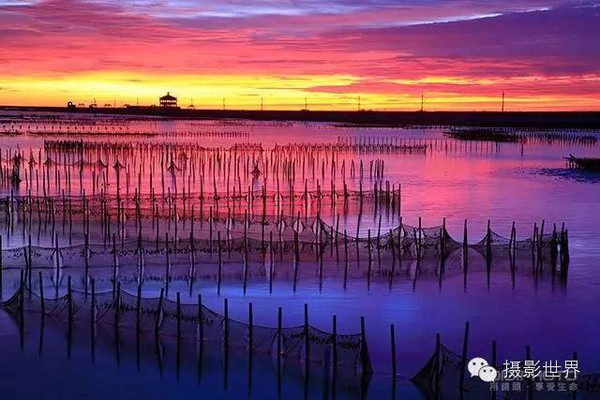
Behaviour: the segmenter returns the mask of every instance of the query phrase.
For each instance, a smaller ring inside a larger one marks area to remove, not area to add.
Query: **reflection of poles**
[[[86,232],[84,235],[84,266],[85,270],[84,283],[85,299],[87,302],[88,291],[89,269],[89,236]]]
[[[392,255],[392,262],[390,275],[389,280],[389,287],[391,291],[395,273],[396,256],[395,245],[395,243],[392,229],[389,230],[389,234],[390,240],[389,245],[391,249]]]
[[[330,347],[326,347],[324,351],[323,373],[323,400],[329,400],[329,380],[331,364],[330,356],[331,351]]]
[[[372,369],[369,358],[368,351],[366,336],[365,325],[365,319],[362,315],[360,319],[361,331],[361,343],[360,352],[361,374],[361,397],[366,398],[367,396],[368,384],[372,373]]]
[[[568,235],[568,229],[564,229],[564,222],[561,229],[560,250],[561,273],[566,277],[568,270],[570,258],[569,252]]]
[[[42,273],[40,270],[38,274],[39,277],[40,293],[41,310],[42,324],[45,318],[45,306],[44,291],[43,284]]]
[[[310,359],[310,339],[309,322],[308,305],[306,302],[304,305],[304,324],[303,331],[304,329],[305,349],[305,364],[308,371],[308,366]]]
[[[274,264],[273,237],[273,233],[271,230],[269,233],[269,293],[272,293],[273,288],[274,268]]]
[[[398,268],[400,272],[402,268],[402,251],[403,253],[402,244],[402,234],[406,232],[405,231],[403,225],[403,218],[401,215],[399,218],[398,239],[397,241],[398,257]],[[392,240],[392,246],[394,245]]]
[[[338,342],[337,333],[337,316],[333,314],[332,321],[332,344],[333,352],[332,360],[333,358],[332,379],[331,385],[332,387],[332,398],[335,399],[336,397],[337,373],[338,353],[337,340]]]
[[[486,245],[485,258],[486,263],[487,281],[487,285],[488,291],[490,290],[491,276],[492,254],[492,233],[491,229],[490,220],[488,220],[487,223]]]
[[[371,277],[372,267],[372,252],[371,245],[372,247],[371,238],[371,231],[372,230],[368,229],[367,243],[368,255],[368,259],[367,280],[367,290],[370,290]]]
[[[421,261],[422,253],[422,238],[423,234],[422,227],[422,218],[420,217],[419,216],[418,225],[417,247],[417,270],[419,270]]]
[[[516,249],[516,234],[515,221],[512,222],[510,241],[509,239],[509,258],[512,259],[515,257]]]
[[[543,271],[543,258],[544,238],[545,224],[545,220],[542,220],[539,236],[539,239],[537,245],[537,249],[536,272],[536,277],[539,272]]]
[[[294,259],[294,272],[293,287],[293,291],[296,292],[297,282],[298,273],[299,261],[300,256],[299,253],[299,247],[298,230],[294,231],[294,250],[295,254]],[[298,221],[298,225],[299,227],[299,223]]]
[[[511,245],[509,245],[509,260],[511,276],[511,283],[514,290],[516,281],[516,254],[517,250],[516,239],[516,230],[514,220],[511,230]]]
[[[247,224],[248,216],[248,211],[245,211],[244,229],[243,240],[243,292],[245,296],[247,289],[248,270],[249,266],[248,258],[247,233],[248,222]]]
[[[112,239],[112,260],[113,272],[112,281],[113,299],[115,299],[118,294],[117,291],[118,269],[117,253],[116,248],[116,238],[114,233],[113,232]]]
[[[141,283],[140,281],[137,288],[136,311],[135,309],[136,315],[136,329],[135,333],[136,337],[136,361],[137,371],[140,372],[141,366],[140,344],[141,324],[141,294],[142,290]]]
[[[343,287],[345,291],[347,286],[348,270],[349,263],[348,248],[348,240],[347,231],[348,230],[344,229],[344,251],[345,255],[344,272],[344,278]]]
[[[45,327],[45,313],[44,296],[43,289],[42,274],[40,270],[39,275],[40,288],[41,310],[40,330],[39,337],[39,348],[38,353],[40,357],[41,357],[43,349],[44,333]]]
[[[180,292],[177,292],[176,296],[177,304],[176,302],[177,328],[177,334],[176,341],[177,339],[176,348],[176,370],[177,380],[179,381],[180,378],[181,360],[181,305]]]
[[[198,366],[198,383],[200,383],[202,379],[203,365],[203,341],[204,343],[203,316],[202,295],[198,293],[198,325],[199,323],[198,329],[199,333]]]
[[[192,294],[195,277],[196,268],[195,263],[195,251],[193,231],[194,212],[192,207],[192,224],[189,237],[190,251],[190,261],[189,284],[189,292],[190,298]],[[140,280],[141,283],[141,277]]]
[[[376,242],[377,251],[378,267],[380,274],[381,272],[381,240],[380,242],[381,234],[381,225],[382,217],[380,213],[378,223],[378,228]]]
[[[251,301],[248,305],[248,349],[248,354],[249,358],[248,363],[248,397],[251,397],[252,389],[253,365],[253,347],[254,343],[253,338],[253,309]]]
[[[96,325],[95,327],[96,308],[95,285],[95,281],[93,278],[91,281],[91,302],[90,325],[91,347],[91,352],[92,364],[95,360],[95,333]]]
[[[317,214],[317,224],[316,228],[318,232],[316,236],[317,237],[315,245],[315,250],[317,257],[318,266],[319,272],[319,291],[322,292],[323,280],[323,262],[324,248],[323,243],[321,222],[320,218],[320,214]]]
[[[24,296],[24,277],[23,270],[21,270],[20,273],[19,300],[19,328],[20,346],[21,350],[24,350]]]
[[[281,364],[282,348],[282,307],[278,307],[277,325],[277,397],[280,398],[281,396],[282,384],[281,380],[282,376],[281,372],[282,372]]]
[[[532,272],[535,277],[536,257],[536,253],[537,245],[536,245],[538,238],[538,228],[537,223],[534,223],[532,238],[531,245],[531,256],[532,268]]]
[[[461,359],[461,365],[460,380],[459,385],[461,398],[463,397],[464,391],[464,386],[465,374],[468,345],[469,329],[470,325],[468,321],[465,324],[465,330],[463,340],[463,345]]]
[[[446,218],[443,218],[443,222],[442,227],[440,231],[440,236],[439,241],[440,247],[439,252],[440,260],[439,283],[439,288],[441,291],[442,284],[442,280],[445,272],[446,252]]]
[[[70,274],[67,278],[67,297],[68,319],[68,333],[67,338],[68,346],[67,351],[68,359],[72,358],[71,357],[72,340],[73,322],[73,317],[74,311],[73,307],[72,288],[72,282]]]
[[[228,300],[226,297],[224,300],[224,339],[223,343],[224,347],[224,376],[223,381],[224,389],[227,390],[228,384],[228,375],[229,353],[229,317]]]
[[[462,251],[463,273],[464,278],[463,286],[464,284],[464,289],[466,292],[467,284],[468,260],[468,230],[467,221],[465,218],[464,222],[463,241]]]
[[[30,294],[31,296],[32,280],[32,271],[33,267],[32,264],[33,261],[32,256],[32,252],[31,235],[28,235],[28,243],[27,262],[28,271],[26,274],[28,278],[28,285],[30,289]]]
[[[165,233],[165,239],[166,245],[165,252],[166,258],[165,289],[165,295],[168,296],[169,285],[170,269],[170,257],[169,238],[168,233]]]
[[[121,300],[120,302],[121,293],[121,289],[120,282],[118,282],[116,288],[117,291],[113,306],[115,313],[115,346],[117,366],[120,366],[121,359],[120,354],[120,312],[120,308]]]
[[[394,324],[391,324],[390,327],[391,350],[392,374],[392,375],[394,379],[395,380],[397,373],[396,351],[396,345],[395,328]]]
[[[308,304],[304,302],[304,324],[303,328],[304,344],[304,363],[305,361],[304,370],[303,388],[304,390],[304,399],[308,399],[308,390],[310,375],[310,370],[309,366],[310,362],[310,344],[308,312]]]
[[[551,263],[553,277],[555,273],[557,268],[557,254],[558,256],[557,247],[558,242],[556,224],[553,224],[553,229],[550,243]]]
[[[434,399],[440,399],[440,384],[439,380],[440,376],[440,360],[441,342],[441,338],[439,333],[436,334],[435,355],[435,363],[434,361],[435,366],[434,377]]]
[[[218,272],[217,291],[217,295],[220,296],[222,279],[222,258],[221,241],[220,230],[217,234],[218,246]],[[211,255],[212,253],[212,242],[211,244]]]
[[[58,241],[58,236],[56,233],[55,238],[55,250],[54,254],[56,262],[56,267],[55,288],[55,298],[58,298],[59,291],[60,275],[60,255]]]
[[[15,155],[13,159],[13,167],[11,179],[11,183],[16,186],[17,185],[21,182],[20,173],[21,157],[20,153],[19,155]]]

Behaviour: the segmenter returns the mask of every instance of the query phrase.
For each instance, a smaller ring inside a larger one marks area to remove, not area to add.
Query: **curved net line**
[[[437,392],[440,398],[453,397],[460,392],[462,373],[466,366],[463,366],[462,357],[441,343],[439,349],[439,353],[435,353],[431,356],[423,367],[410,380],[415,384],[429,396],[433,398]],[[477,399],[490,397],[489,384],[478,379],[474,380],[469,378],[468,373],[465,373],[463,383],[463,397]]]
[[[301,357],[305,339],[305,330],[304,326],[299,326],[295,327],[282,328],[281,330],[282,352],[284,357],[300,359]]]
[[[508,247],[511,242],[511,239],[497,233],[490,229],[480,241],[475,244],[475,246],[487,246],[488,244],[492,246],[504,246]]]
[[[253,346],[254,350],[265,353],[277,352],[274,348],[275,343],[278,333],[277,328],[268,327],[259,325],[253,325]]]

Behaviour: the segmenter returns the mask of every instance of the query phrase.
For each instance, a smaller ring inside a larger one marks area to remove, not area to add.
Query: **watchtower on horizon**
[[[168,91],[166,95],[159,98],[159,103],[161,107],[178,107],[177,102],[177,97],[170,95],[170,91],[169,93]]]

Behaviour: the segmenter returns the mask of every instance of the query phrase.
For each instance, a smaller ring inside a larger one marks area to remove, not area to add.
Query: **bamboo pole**
[[[308,367],[308,365],[310,361],[310,343],[309,322],[308,305],[306,302],[304,305],[304,323],[303,330],[304,328],[305,350],[305,363]]]

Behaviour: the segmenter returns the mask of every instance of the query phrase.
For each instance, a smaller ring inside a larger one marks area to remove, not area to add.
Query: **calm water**
[[[386,278],[372,280],[369,287],[363,279],[351,280],[345,290],[339,277],[326,279],[320,289],[316,277],[301,280],[295,293],[289,280],[276,280],[272,294],[265,280],[252,279],[244,295],[241,282],[227,281],[218,297],[213,282],[202,282],[193,290],[192,299],[200,292],[210,308],[221,310],[223,297],[230,299],[230,317],[246,322],[248,302],[253,302],[256,324],[275,326],[277,307],[284,307],[284,325],[302,324],[304,302],[309,304],[311,324],[329,330],[333,313],[337,315],[340,332],[358,332],[360,315],[365,317],[374,375],[370,385],[369,398],[390,397],[390,363],[389,324],[396,325],[399,367],[398,397],[419,398],[419,391],[408,382],[434,351],[435,334],[440,332],[443,344],[460,353],[465,321],[470,321],[469,355],[489,356],[492,339],[498,342],[498,360],[523,359],[526,345],[531,345],[534,360],[566,360],[577,350],[583,373],[600,373],[599,314],[600,278],[597,270],[600,257],[600,175],[567,170],[562,157],[572,154],[600,157],[600,147],[557,143],[498,144],[466,143],[444,138],[442,130],[341,128],[325,124],[273,124],[238,121],[226,122],[143,121],[139,126],[172,134],[150,137],[109,138],[113,141],[199,142],[204,146],[228,146],[240,143],[261,143],[263,147],[304,142],[334,143],[349,138],[424,140],[430,145],[425,154],[348,154],[345,159],[384,160],[384,180],[402,184],[402,221],[415,226],[421,216],[424,226],[439,225],[444,217],[451,236],[461,238],[464,219],[468,219],[472,243],[483,237],[488,218],[495,232],[509,236],[511,223],[515,221],[519,238],[530,237],[534,223],[563,224],[569,229],[571,260],[567,280],[562,281],[547,270],[536,278],[528,271],[529,265],[521,265],[513,282],[507,269],[493,270],[488,278],[484,268],[470,271],[465,285],[462,273],[449,271],[441,281],[433,274],[424,274],[416,283],[409,274],[390,287]],[[196,363],[183,364],[178,378],[173,362],[166,362],[161,376],[150,350],[137,369],[135,350],[125,348],[118,366],[109,336],[105,347],[99,346],[92,364],[88,343],[75,342],[68,360],[64,327],[47,325],[40,351],[39,327],[29,326],[21,343],[16,322],[0,312],[0,384],[10,399],[19,395],[59,398],[97,398],[134,396],[156,398],[204,395],[208,398],[238,398],[249,393],[258,398],[275,398],[277,385],[272,360],[259,360],[249,389],[244,357],[232,362],[226,389],[220,360],[211,360],[199,385]],[[33,135],[2,137],[2,152],[10,148],[39,149],[45,137]],[[304,391],[302,374],[290,372],[283,380],[283,395],[290,398],[302,398]],[[244,137],[177,137],[177,132],[193,130],[249,133]],[[318,381],[308,389],[310,399],[322,396]],[[187,292],[186,284],[174,282],[170,293]],[[366,218],[365,226],[376,227],[376,218]],[[337,394],[340,398],[357,396],[351,392]],[[35,375],[36,385],[29,384]]]

